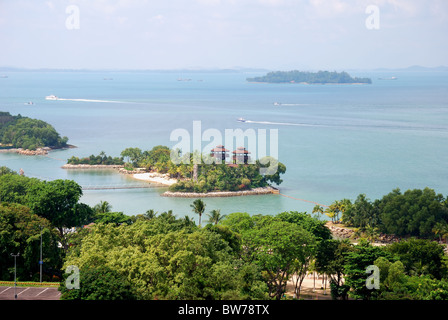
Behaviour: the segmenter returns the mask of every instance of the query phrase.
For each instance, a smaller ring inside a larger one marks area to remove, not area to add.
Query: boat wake
[[[316,127],[314,126],[326,126],[324,125],[315,124],[297,123],[278,122],[263,121],[259,121],[245,120],[246,123],[254,123],[261,124],[276,125],[295,126]]]
[[[448,127],[442,127],[438,126],[430,127],[421,126],[399,125],[392,125],[358,124],[318,124],[296,123],[281,122],[261,121],[245,120],[244,123],[249,123],[269,125],[289,126],[312,127],[316,127],[339,128],[358,128],[369,129],[392,130],[399,130],[422,131],[433,131],[446,132],[448,131]]]
[[[61,98],[57,98],[57,100],[69,101],[92,102],[109,103],[125,103],[122,101],[116,101],[104,100],[86,99],[73,99]]]

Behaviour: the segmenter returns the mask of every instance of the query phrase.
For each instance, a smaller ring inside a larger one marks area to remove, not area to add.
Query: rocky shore
[[[47,147],[43,147],[45,148],[38,148],[35,150],[30,150],[21,148],[17,148],[5,149],[0,150],[0,152],[7,153],[5,152],[17,153],[23,155],[33,155],[31,156],[38,155],[47,155],[51,148]]]
[[[167,197],[178,197],[191,198],[214,197],[231,197],[236,196],[259,195],[263,195],[275,193],[276,189],[269,187],[265,187],[263,188],[255,188],[250,190],[240,191],[229,191],[211,192],[205,193],[183,192],[175,192],[167,191],[160,195],[162,196]]]
[[[66,169],[120,169],[124,167],[123,165],[97,165],[79,164],[75,164],[77,165],[71,164],[66,164],[61,167],[61,168]]]
[[[360,238],[356,235],[354,230],[352,229],[341,226],[338,226],[328,221],[327,226],[330,230],[332,233],[333,237],[334,237],[338,239],[345,239],[356,240]],[[399,241],[399,238],[393,235],[379,234],[375,240],[376,243],[384,244],[388,244]]]

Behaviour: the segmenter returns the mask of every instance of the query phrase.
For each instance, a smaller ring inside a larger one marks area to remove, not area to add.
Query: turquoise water
[[[201,120],[203,129],[216,128],[224,134],[224,129],[279,129],[279,160],[288,167],[280,188],[282,193],[289,196],[325,204],[344,198],[355,199],[358,194],[365,193],[371,200],[381,197],[395,188],[405,189],[429,187],[448,196],[448,146],[448,78],[446,73],[374,72],[350,73],[354,76],[372,77],[373,85],[303,85],[246,83],[245,78],[256,75],[241,73],[70,72],[8,72],[8,78],[0,78],[0,110],[44,120],[51,124],[77,148],[50,152],[49,157],[32,157],[13,154],[0,154],[0,163],[18,171],[22,167],[26,175],[46,179],[73,179],[83,186],[136,184],[132,178],[109,171],[68,171],[60,168],[72,155],[85,156],[103,151],[112,156],[118,156],[126,147],[138,147],[146,151],[156,145],[174,146],[169,134],[175,129],[182,128],[192,132],[192,121]],[[159,212],[172,209],[178,216],[193,215],[189,206],[193,199],[165,198],[159,195],[167,189],[158,187],[147,189],[84,191],[82,202],[93,205],[103,200],[112,204],[113,209],[132,215],[154,209]],[[205,200],[208,211],[219,207],[223,213],[245,211],[250,213],[275,214],[286,210],[311,211],[314,204],[275,195],[227,198],[209,198]],[[68,99],[104,100],[109,102],[73,101],[47,101],[44,97],[51,94]],[[254,122],[240,123],[235,120],[240,117]],[[396,75],[398,80],[376,80]],[[192,81],[176,81],[181,77]],[[281,102],[282,106],[274,106],[273,102]],[[32,100],[35,105],[25,105]]]

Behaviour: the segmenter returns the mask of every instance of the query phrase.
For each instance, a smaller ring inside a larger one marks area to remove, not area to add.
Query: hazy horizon
[[[42,69],[138,70],[227,69],[241,68],[275,70],[349,70],[400,69],[412,66],[422,66],[430,68],[448,65],[448,2],[443,0],[266,0],[192,0],[188,1],[122,0],[65,0],[61,1],[43,0],[0,0],[0,41],[3,45],[0,54],[0,67]]]

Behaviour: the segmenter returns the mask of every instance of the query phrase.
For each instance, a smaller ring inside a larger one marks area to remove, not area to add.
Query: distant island
[[[371,84],[372,82],[370,78],[364,78],[352,77],[346,72],[332,72],[326,71],[310,72],[306,72],[294,70],[295,71],[282,71],[268,72],[265,76],[250,78],[245,79],[250,82],[273,83],[295,83],[318,84]]]

